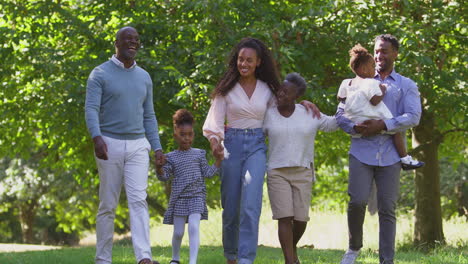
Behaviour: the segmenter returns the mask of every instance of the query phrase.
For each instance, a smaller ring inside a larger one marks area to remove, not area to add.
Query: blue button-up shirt
[[[415,82],[397,73],[393,70],[383,81],[378,73],[374,78],[387,85],[387,91],[383,99],[383,101],[394,117],[390,119],[384,120],[388,132],[401,132],[418,124],[421,116],[421,103],[418,88]],[[378,134],[378,135],[367,137],[353,137],[351,140],[351,145],[349,153],[355,157],[361,162],[369,165],[378,166],[386,166],[393,165],[401,160],[398,154],[391,135],[389,134]],[[345,117],[343,108],[339,108],[335,116],[339,125],[346,133],[353,134],[357,134],[353,127],[355,123]]]

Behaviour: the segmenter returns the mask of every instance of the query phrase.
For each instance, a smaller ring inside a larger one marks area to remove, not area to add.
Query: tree
[[[445,240],[443,235],[440,193],[440,180],[439,151],[441,150],[453,158],[453,162],[455,166],[462,160],[466,160],[467,151],[464,137],[468,129],[466,121],[467,101],[467,94],[463,92],[465,85],[464,77],[467,72],[467,48],[462,37],[466,33],[459,24],[463,19],[463,6],[458,1],[420,1],[419,7],[400,4],[400,10],[411,23],[405,23],[403,29],[405,33],[402,38],[404,44],[416,47],[409,51],[404,61],[406,70],[413,69],[416,81],[419,85],[423,102],[423,115],[419,126],[414,129],[413,142],[417,156],[426,161],[426,165],[423,169],[416,171],[415,184],[416,210],[414,244],[432,246]]]
[[[83,120],[84,94],[84,83],[96,58],[105,56],[112,47],[106,40],[105,28],[98,27],[94,30],[91,18],[84,19],[95,6],[86,7],[70,2],[56,2],[6,1],[1,3],[2,15],[0,19],[1,40],[3,44],[0,55],[2,60],[9,62],[0,69],[0,77],[3,87],[1,104],[2,112],[0,146],[0,156],[5,157],[15,164],[21,164],[22,169],[16,166],[11,175],[1,179],[6,191],[2,195],[8,199],[15,199],[14,203],[4,203],[4,209],[15,211],[17,207],[22,208],[18,213],[23,227],[23,242],[34,241],[31,234],[35,224],[35,215],[45,212],[56,220],[58,224],[57,229],[69,233],[80,232],[91,227],[95,213],[97,188],[96,171],[92,157],[92,147],[89,142]],[[13,195],[10,190],[13,185],[19,190]],[[31,171],[29,174],[21,172],[26,168]],[[122,225],[121,216],[116,223]],[[9,178],[13,179],[10,186]]]
[[[463,91],[467,66],[464,20],[466,8],[461,1],[369,1],[323,1],[319,0],[287,1],[178,0],[170,1],[59,1],[20,1],[8,0],[1,3],[0,30],[0,59],[6,63],[0,68],[0,80],[3,87],[0,103],[1,111],[0,155],[10,168],[9,174],[0,174],[0,199],[4,204],[0,211],[19,217],[18,208],[33,204],[37,215],[50,215],[57,223],[56,230],[71,233],[92,229],[97,208],[98,178],[92,154],[93,147],[85,127],[83,114],[86,79],[93,68],[111,57],[115,32],[122,26],[132,25],[139,31],[143,46],[137,58],[137,63],[150,73],[154,84],[155,107],[160,127],[160,134],[165,151],[173,150],[171,115],[179,108],[186,108],[193,112],[197,122],[196,131],[200,130],[209,107],[210,93],[223,72],[230,50],[242,37],[251,36],[262,39],[272,50],[282,74],[296,71],[305,77],[311,87],[305,97],[316,103],[324,113],[333,114],[336,107],[335,95],[341,80],[353,75],[347,66],[349,49],[358,42],[371,49],[374,36],[386,32],[396,35],[402,42],[397,70],[417,82],[423,99],[424,113],[420,125],[411,131],[414,137],[414,153],[429,164],[415,176],[416,223],[415,243],[431,244],[443,239],[440,213],[434,218],[432,209],[440,206],[438,159],[448,158],[454,166],[466,162],[466,95]],[[343,133],[319,134],[317,139],[315,165],[318,177],[313,203],[323,208],[344,208],[346,201],[346,151],[350,139]],[[159,184],[151,171],[148,198],[152,216],[161,215],[168,200],[168,185]],[[23,200],[19,199],[26,187],[12,194],[12,179],[44,183],[31,185],[35,195]],[[219,206],[219,181],[207,181],[209,206]],[[126,205],[117,211],[117,228],[123,232],[128,229]],[[198,147],[208,148],[208,143],[199,131],[194,144]],[[22,226],[35,226],[38,222],[23,219]],[[27,179],[25,169],[33,170]]]

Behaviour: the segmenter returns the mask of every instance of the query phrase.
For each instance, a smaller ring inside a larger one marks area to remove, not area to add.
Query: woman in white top
[[[334,117],[327,116],[322,114],[320,119],[311,119],[304,106],[294,103],[306,91],[306,82],[298,73],[292,73],[287,75],[285,80],[277,93],[277,106],[268,109],[265,117],[264,126],[265,133],[268,137],[269,146],[268,157],[268,191],[274,219],[278,220],[278,233],[286,264],[299,264],[296,247],[305,230],[309,216],[312,184],[315,180],[313,168],[314,152],[314,140],[318,130],[329,132],[338,130],[338,126]]]
[[[266,147],[262,127],[267,106],[275,104],[275,94],[280,85],[277,71],[270,52],[262,42],[253,38],[244,38],[233,49],[227,70],[215,88],[212,104],[203,127],[204,136],[209,139],[212,151],[216,156],[224,151],[222,140],[228,153],[222,163],[221,176],[221,199],[223,210],[223,240],[224,254],[229,264],[250,264],[255,260],[258,238],[258,226],[262,203],[262,189],[266,166]]]

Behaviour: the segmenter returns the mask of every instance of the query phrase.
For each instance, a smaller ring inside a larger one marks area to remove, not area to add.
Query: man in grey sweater
[[[154,264],[159,262],[152,261],[149,234],[149,215],[146,197],[149,163],[149,153],[153,149],[157,165],[162,162],[163,155],[158,133],[158,126],[154,110],[152,81],[148,73],[136,65],[135,57],[140,46],[139,35],[133,27],[123,27],[116,34],[115,46],[116,54],[108,61],[96,67],[91,73],[88,79],[86,93],[85,113],[86,123],[94,143],[95,156],[100,179],[99,197],[100,201],[96,223],[96,233],[97,239],[95,264],[108,264],[112,262],[112,250],[115,212],[123,184],[127,195],[133,246],[137,262],[141,264]]]

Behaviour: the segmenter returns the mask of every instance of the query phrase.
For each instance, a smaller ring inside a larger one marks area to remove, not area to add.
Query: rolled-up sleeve
[[[226,118],[226,101],[225,97],[221,96],[216,96],[212,101],[210,108],[203,127],[203,135],[208,139],[215,138],[219,141],[224,139],[224,126]]]
[[[335,117],[337,123],[340,128],[345,132],[352,135],[357,134],[355,130],[354,129],[354,122],[353,122],[344,116],[344,110],[342,107],[338,107]]]
[[[388,119],[384,121],[387,127],[387,131],[394,132],[398,131],[402,131],[415,126],[418,125],[421,117],[421,107],[420,94],[417,86],[414,82],[410,80],[406,80],[406,86],[403,92],[402,104],[399,108],[399,112],[403,113],[391,119]]]

